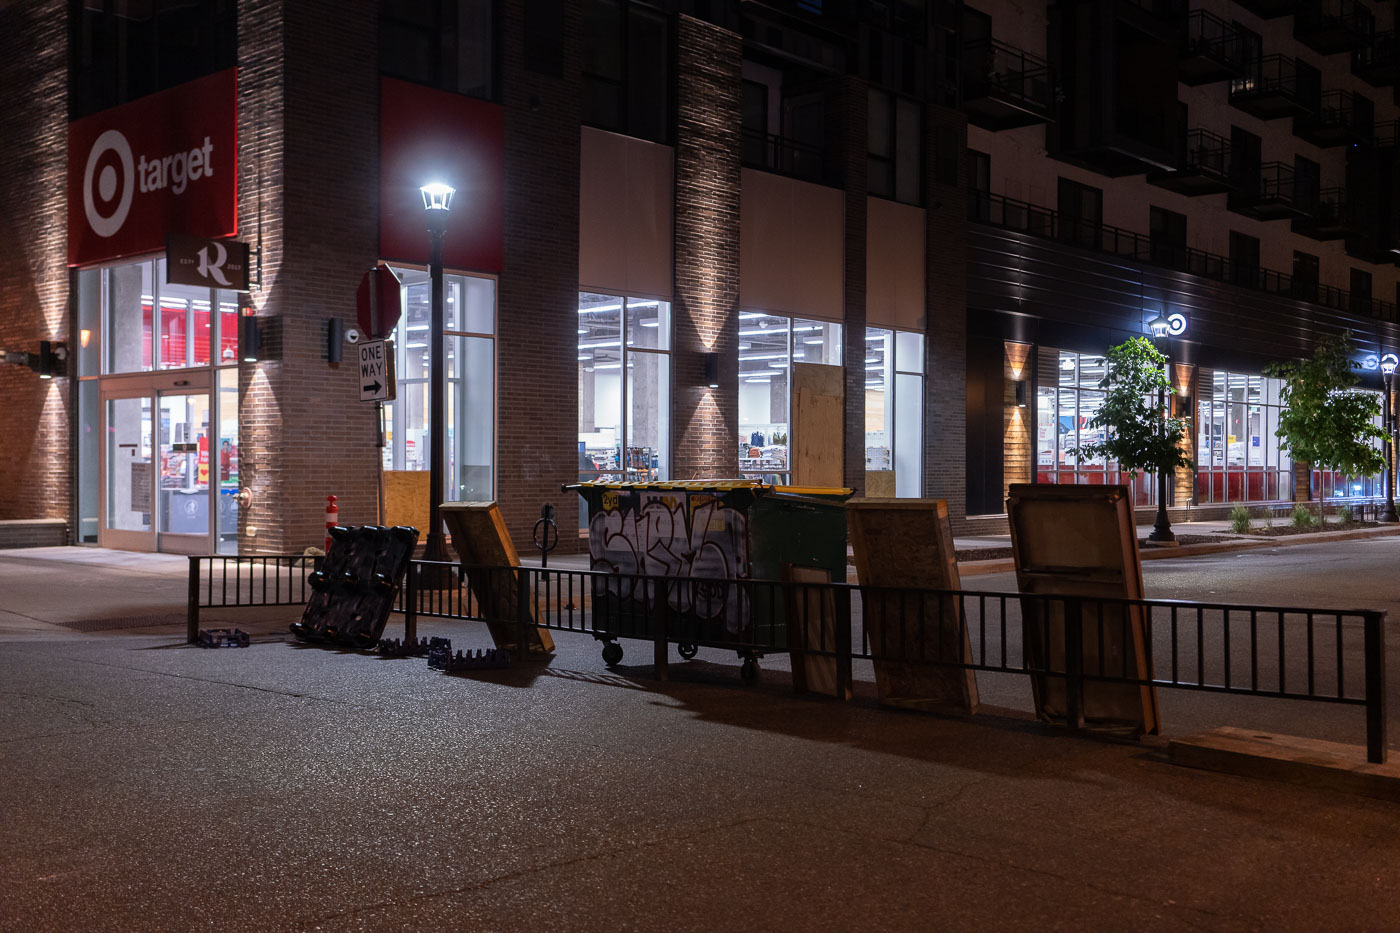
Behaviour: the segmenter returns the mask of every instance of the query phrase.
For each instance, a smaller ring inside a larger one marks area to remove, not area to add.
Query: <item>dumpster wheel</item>
[[[742,664],[740,673],[742,682],[747,685],[753,685],[757,683],[759,676],[759,668],[756,658],[749,657],[744,659]]]
[[[695,658],[698,652],[698,645],[691,643],[680,642],[677,646],[678,653],[683,659],[688,660]]]
[[[602,657],[605,663],[609,666],[615,666],[622,660],[624,652],[621,645],[614,641],[605,643],[602,652]]]

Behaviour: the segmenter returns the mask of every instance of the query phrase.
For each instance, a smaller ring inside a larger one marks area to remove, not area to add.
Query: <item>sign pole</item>
[[[378,513],[378,523],[382,526],[387,523],[387,505],[385,501],[385,484],[383,462],[383,450],[386,445],[384,421],[384,402],[376,400],[376,458]]]

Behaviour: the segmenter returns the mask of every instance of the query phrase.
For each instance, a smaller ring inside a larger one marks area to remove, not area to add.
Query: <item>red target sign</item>
[[[229,69],[70,123],[69,130],[68,175],[68,265],[80,265],[162,250],[170,233],[217,238],[237,233],[236,70]]]

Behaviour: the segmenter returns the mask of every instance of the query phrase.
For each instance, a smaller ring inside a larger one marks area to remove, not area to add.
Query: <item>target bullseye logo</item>
[[[124,135],[116,129],[109,129],[101,134],[94,143],[87,160],[82,186],[84,211],[92,230],[101,237],[111,237],[120,230],[129,213],[137,181],[131,148]]]

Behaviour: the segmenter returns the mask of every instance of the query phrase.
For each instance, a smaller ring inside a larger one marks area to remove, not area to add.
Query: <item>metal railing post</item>
[[[660,579],[654,583],[655,595],[655,603],[652,620],[655,675],[658,680],[665,681],[669,679],[668,638],[667,627],[669,595],[668,580]]]
[[[837,590],[838,594],[834,601],[835,605],[834,633],[835,639],[836,695],[839,700],[847,701],[853,699],[852,644],[852,603],[854,588],[848,585],[840,585]]]
[[[412,644],[417,641],[417,603],[418,593],[414,562],[410,561],[407,571],[404,588],[404,606],[405,628],[404,641],[406,645]]]
[[[201,557],[192,555],[189,559],[187,616],[187,642],[192,644],[198,641],[200,607],[199,603],[200,585],[200,565]]]
[[[1083,648],[1082,605],[1080,599],[1064,599],[1065,681],[1065,710],[1066,726],[1071,730],[1080,730],[1083,725]]]
[[[1369,762],[1379,764],[1386,763],[1388,747],[1385,703],[1384,650],[1384,624],[1386,616],[1385,612],[1368,612],[1364,618],[1364,648],[1367,739],[1367,757]]]
[[[530,568],[524,567],[515,568],[517,576],[517,590],[516,625],[517,631],[516,642],[517,654],[520,659],[524,659],[528,655],[530,648],[529,628],[530,624]]]

